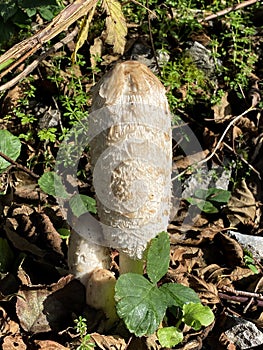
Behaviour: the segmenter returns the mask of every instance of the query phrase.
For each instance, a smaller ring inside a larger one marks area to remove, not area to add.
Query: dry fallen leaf
[[[90,50],[89,48],[90,54],[91,68],[94,69],[95,69],[97,65],[97,61],[99,57],[100,59],[102,55],[103,43],[100,37],[98,37],[94,39],[94,44],[90,46]]]
[[[214,119],[216,123],[222,123],[228,120],[232,117],[232,111],[231,106],[228,100],[228,92],[226,92],[222,97],[220,102],[212,107],[212,109],[214,112]]]
[[[39,350],[64,350],[69,349],[54,341],[48,340],[35,340],[34,342]]]
[[[242,179],[239,186],[235,189],[227,205],[226,211],[228,220],[229,220],[231,226],[234,227],[241,223],[245,225],[249,223],[254,221],[256,214],[256,202],[254,197],[252,193],[248,187],[245,180]]]
[[[77,280],[72,280],[72,276],[69,275],[60,279],[58,282],[48,287],[36,286],[27,287],[23,286],[19,289],[16,305],[16,312],[21,326],[25,331],[33,333],[47,332],[51,330],[58,331],[68,326],[72,321],[72,315],[80,313],[85,304],[85,294],[83,285]]]
[[[13,334],[15,335],[10,335],[3,338],[2,346],[2,350],[27,350],[27,347],[23,340],[22,335],[18,334]]]
[[[107,336],[96,333],[92,333],[94,334],[91,334],[91,338],[96,344],[96,345],[99,349],[106,350],[122,350],[126,349],[126,343],[124,339],[119,336]]]
[[[215,237],[214,241],[219,250],[222,252],[225,265],[231,267],[236,266],[242,264],[243,260],[243,249],[238,242],[234,239],[220,232],[215,236]]]
[[[211,303],[213,304],[220,303],[220,298],[218,297],[218,293],[217,289],[215,285],[211,283],[208,283],[202,279],[196,276],[190,274],[189,279],[189,283],[191,288],[195,290],[195,291],[199,296],[202,302],[206,303]]]

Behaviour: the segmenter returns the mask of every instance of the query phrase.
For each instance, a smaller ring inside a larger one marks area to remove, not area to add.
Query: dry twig
[[[64,31],[72,24],[80,18],[85,15],[97,4],[97,0],[76,0],[59,13],[46,27],[35,34],[31,37],[17,44],[5,53],[0,57],[0,65],[5,63],[9,61],[13,62],[7,69],[0,74],[0,79],[20,64],[40,48],[47,42],[59,34]],[[38,60],[35,60],[31,68],[38,63]],[[0,87],[0,92],[4,88]]]
[[[212,20],[233,11],[246,7],[255,3],[259,1],[257,0],[249,0],[242,2],[227,8],[218,12],[214,14],[212,14],[204,18],[199,20],[199,22],[202,22]]]

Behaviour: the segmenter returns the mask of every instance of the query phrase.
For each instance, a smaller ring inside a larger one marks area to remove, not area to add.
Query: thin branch
[[[74,30],[59,42],[57,43],[51,48],[46,52],[41,55],[25,68],[22,72],[12,79],[6,83],[0,86],[0,91],[3,91],[12,87],[18,83],[19,81],[23,79],[33,71],[39,64],[39,63],[58,50],[63,46],[73,40],[73,38],[77,35],[78,31],[78,30],[77,26]]]
[[[27,168],[28,167],[23,166],[12,159],[0,151],[0,157],[4,158],[7,161],[13,165],[17,168],[25,172],[34,178],[37,179],[39,178],[39,175],[35,174],[34,172]]]
[[[224,142],[224,146],[226,147],[236,155],[234,156],[236,156],[243,162],[257,175],[260,180],[261,180],[261,176],[259,171],[258,171],[250,164],[248,162],[241,154],[236,153],[234,149]]]
[[[31,55],[39,49],[42,45],[50,40],[59,34],[64,31],[71,25],[80,18],[85,15],[97,4],[97,0],[77,0],[70,4],[64,9],[44,28],[32,36],[15,45],[0,57],[0,65],[10,60],[13,64],[12,63],[12,68],[14,68],[21,63],[21,57],[27,57],[27,53],[30,52]]]
[[[216,145],[212,152],[211,151],[210,155],[200,161],[197,162],[191,165],[191,167],[195,166],[199,166],[207,162],[212,158],[213,158],[220,146],[227,133],[231,127],[232,126],[240,119],[245,115],[250,112],[256,109],[252,106],[246,110],[241,114],[233,119],[228,125],[224,131],[222,135]],[[189,169],[189,167],[187,167],[184,171],[175,176],[172,180],[173,181],[185,174]]]
[[[219,292],[218,295],[220,299],[223,299],[238,302],[243,303],[248,302],[250,298],[247,296],[243,296],[229,295],[225,293]],[[256,298],[252,301],[255,301],[253,302],[259,306],[263,306],[263,300],[261,299]]]
[[[218,12],[214,14],[212,14],[204,18],[199,20],[199,22],[202,22],[212,20],[219,17],[224,15],[230,12],[243,8],[248,6],[254,4],[260,0],[248,0],[243,2],[242,2],[227,8]]]

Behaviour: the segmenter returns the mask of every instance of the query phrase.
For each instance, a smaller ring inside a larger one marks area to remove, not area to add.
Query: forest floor
[[[205,1],[192,1],[191,7],[183,1],[173,2],[148,1],[149,12],[137,2],[127,2],[122,6],[128,29],[123,53],[108,43],[104,26],[106,16],[101,6],[96,8],[85,44],[78,50],[75,64],[71,59],[77,40],[76,23],[65,30],[58,36],[41,44],[33,54],[24,56],[16,68],[0,65],[1,80],[0,93],[0,162],[1,178],[0,215],[0,346],[3,350],[24,349],[157,349],[162,348],[155,334],[138,338],[118,326],[106,332],[103,328],[104,314],[85,305],[85,291],[83,285],[68,272],[67,251],[70,229],[49,181],[39,182],[43,175],[54,171],[58,152],[61,148],[66,134],[88,116],[92,100],[92,87],[115,63],[131,59],[145,63],[164,84],[173,119],[173,206],[168,231],[170,238],[170,267],[162,282],[176,282],[192,288],[199,296],[203,304],[211,308],[216,318],[212,324],[197,331],[187,326],[183,328],[184,340],[173,349],[201,349],[208,350],[263,349],[263,245],[262,186],[263,166],[262,159],[263,143],[262,84],[263,72],[263,8],[260,2],[247,1],[243,8],[234,8],[219,13],[235,3],[231,1],[216,5]],[[77,185],[79,193],[86,196],[88,210],[95,212],[89,151],[87,147],[80,157],[77,182],[68,175],[67,190],[74,194]],[[118,275],[118,252],[112,249],[112,270]],[[47,24],[40,15],[34,17],[34,28],[43,29]],[[40,57],[35,69],[27,74],[26,68]],[[81,215],[78,205],[69,207],[76,217]],[[166,323],[170,326],[174,322],[174,315],[167,315]],[[11,45],[6,42],[2,47],[7,52]],[[20,74],[24,77],[16,82],[12,80]],[[69,36],[66,44],[62,39]]]

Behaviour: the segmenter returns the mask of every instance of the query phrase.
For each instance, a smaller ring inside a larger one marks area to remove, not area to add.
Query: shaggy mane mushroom
[[[103,238],[104,246],[87,241],[76,233],[73,233],[69,249],[69,264],[72,272],[86,284],[87,290],[87,303],[98,308],[103,308],[108,318],[111,311],[105,310],[105,306],[98,305],[98,295],[95,291],[96,278],[101,274],[105,275],[102,284],[106,285],[105,280],[109,280],[111,299],[114,292],[114,276],[108,271],[109,261],[108,247],[114,248],[119,251],[120,263],[120,273],[131,272],[143,272],[143,254],[149,240],[155,237],[158,233],[167,229],[170,211],[172,151],[171,122],[169,109],[164,87],[155,75],[144,65],[136,61],[127,61],[116,64],[114,68],[101,79],[94,89],[92,109],[89,119],[89,131],[92,136],[90,143],[91,163],[93,174],[93,183],[96,195],[98,214],[100,221],[96,229],[100,231]],[[85,224],[81,230],[85,232]],[[111,304],[107,298],[107,305]],[[96,300],[92,300],[92,294]],[[114,301],[110,308],[114,307]]]

